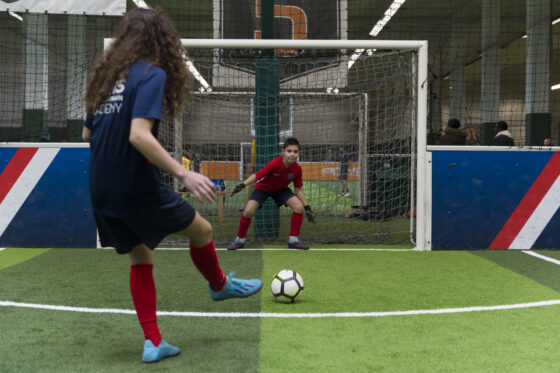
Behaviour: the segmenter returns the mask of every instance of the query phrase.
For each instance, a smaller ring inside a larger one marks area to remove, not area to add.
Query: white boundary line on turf
[[[335,318],[376,317],[399,316],[431,315],[503,310],[521,309],[560,305],[560,299],[554,300],[504,305],[467,307],[461,308],[451,308],[424,310],[394,311],[380,312],[364,312],[360,313],[354,312],[328,313],[264,313],[214,312],[191,312],[169,311],[158,311],[157,316],[199,317],[234,318]],[[119,314],[136,314],[135,310],[92,308],[63,306],[36,304],[5,301],[0,301],[0,306],[38,309],[88,313]]]
[[[0,252],[1,251],[5,250],[5,248],[0,248]]]
[[[285,248],[245,248],[237,250],[229,250],[226,248],[216,248],[216,251],[295,251],[293,252],[300,251],[386,251],[399,252],[420,251],[414,248],[408,249],[394,249],[372,248],[331,248],[317,249],[301,250]],[[155,250],[162,251],[189,251],[191,248],[171,248],[159,247]],[[102,250],[115,250],[111,247],[104,247],[102,248],[96,248]]]
[[[557,265],[560,265],[560,261],[553,258],[551,258],[547,256],[530,251],[526,250],[522,251],[522,252],[528,255],[530,255],[546,261]]]

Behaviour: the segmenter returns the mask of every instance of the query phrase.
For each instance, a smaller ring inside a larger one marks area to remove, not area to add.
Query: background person
[[[466,130],[460,129],[461,123],[457,118],[449,118],[447,126],[437,141],[437,145],[465,145],[467,136],[468,134]]]
[[[508,124],[504,121],[499,121],[496,125],[495,132],[496,130],[496,134],[491,143],[491,145],[504,146],[514,146],[515,144],[511,134],[508,130]]]
[[[338,196],[348,197],[351,195],[347,183],[349,164],[349,157],[345,150],[345,146],[340,146],[339,151],[340,149],[340,169],[339,178],[341,185],[341,192]]]

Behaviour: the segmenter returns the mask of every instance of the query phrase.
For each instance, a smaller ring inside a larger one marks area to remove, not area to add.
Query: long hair
[[[191,76],[185,64],[186,53],[182,47],[178,33],[160,7],[153,9],[137,8],[127,13],[118,26],[114,36],[115,39],[111,45],[96,62],[92,71],[89,76],[85,94],[83,100],[86,106],[86,113],[91,116],[109,97],[112,90],[117,82],[126,78],[130,66],[140,59],[145,60],[148,64],[161,67],[167,73],[167,79],[164,94],[164,102],[167,113],[174,117],[180,112],[183,101],[190,97],[191,85]]]

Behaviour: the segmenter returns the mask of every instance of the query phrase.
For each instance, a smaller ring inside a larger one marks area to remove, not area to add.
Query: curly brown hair
[[[89,76],[83,101],[86,106],[86,113],[91,116],[108,98],[117,81],[125,79],[132,64],[141,59],[145,60],[149,64],[161,67],[167,73],[167,79],[164,94],[164,101],[167,113],[174,117],[179,114],[184,100],[190,98],[191,84],[191,76],[185,64],[186,53],[183,49],[177,32],[160,7],[153,9],[137,8],[127,13],[118,26],[111,45],[96,62],[92,71]]]

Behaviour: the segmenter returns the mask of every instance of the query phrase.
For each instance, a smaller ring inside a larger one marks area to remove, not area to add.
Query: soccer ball
[[[302,294],[304,287],[304,283],[302,278],[299,274],[292,270],[282,270],[275,275],[271,283],[271,291],[276,300],[283,303],[294,303]]]

